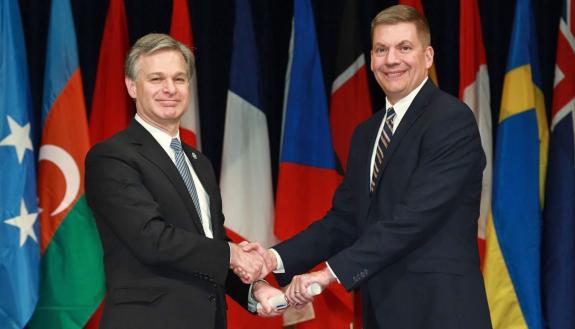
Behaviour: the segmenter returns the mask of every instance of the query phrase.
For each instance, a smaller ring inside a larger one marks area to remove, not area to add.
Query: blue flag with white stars
[[[17,0],[2,0],[0,4],[0,39],[2,43],[0,50],[0,329],[23,328],[31,317],[38,299],[39,266],[40,260],[38,209],[36,186],[36,172],[33,140],[32,117],[32,106],[28,78],[26,55],[19,5]]]

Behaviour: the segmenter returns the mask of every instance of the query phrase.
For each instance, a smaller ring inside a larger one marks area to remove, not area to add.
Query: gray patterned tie
[[[188,167],[185,160],[185,155],[182,148],[181,142],[176,138],[171,139],[170,147],[175,151],[176,166],[190,194],[199,217],[202,223],[202,218],[200,205],[198,195],[193,181],[192,176]]]
[[[384,126],[380,135],[377,146],[376,153],[370,185],[370,192],[374,191],[376,185],[377,179],[380,173],[382,164],[383,162],[384,152],[388,146],[391,138],[393,134],[393,125],[394,119],[396,114],[392,106],[387,111]]]

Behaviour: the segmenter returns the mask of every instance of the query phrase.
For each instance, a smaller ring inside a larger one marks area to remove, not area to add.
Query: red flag
[[[365,61],[365,56],[362,50],[359,34],[357,3],[352,0],[347,0],[345,6],[341,24],[338,49],[336,61],[336,71],[338,75],[332,85],[330,116],[331,130],[334,148],[343,169],[345,172],[350,141],[353,131],[358,124],[368,118],[372,113]]]
[[[360,41],[360,37],[357,2],[353,0],[347,0],[344,7],[340,30],[336,66],[337,77],[332,84],[332,88],[330,112],[330,124],[334,150],[345,173],[350,143],[353,132],[357,125],[368,118],[372,113],[371,101],[369,91],[365,58]],[[361,298],[358,291],[353,293],[353,302],[345,303],[350,309],[355,327],[362,328]],[[339,294],[340,299],[345,300],[350,298],[350,294],[345,292]],[[345,318],[344,323],[350,321]]]
[[[199,123],[199,113],[195,62],[191,69],[193,73],[190,82],[190,103],[188,109],[184,114],[181,120],[180,127],[181,138],[188,144],[196,148],[201,149],[200,130]],[[189,8],[187,0],[173,0],[172,21],[170,31],[170,35],[193,50],[193,36],[191,26],[191,21],[189,13]]]
[[[101,44],[95,88],[92,100],[92,108],[90,120],[90,136],[92,145],[108,138],[114,134],[126,128],[133,115],[132,104],[124,83],[124,62],[128,49],[128,29],[123,0],[111,0],[109,6]]]
[[[483,259],[485,244],[485,227],[491,208],[492,164],[492,128],[489,85],[485,51],[484,47],[478,6],[475,1],[460,0],[460,97],[471,109],[474,113],[479,127],[483,149],[486,155],[487,164],[484,170],[478,236],[478,241],[481,259]]]

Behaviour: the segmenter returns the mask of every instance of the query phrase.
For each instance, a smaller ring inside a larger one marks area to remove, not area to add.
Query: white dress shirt
[[[206,237],[213,238],[213,234],[211,226],[211,218],[209,204],[209,197],[196,174],[190,161],[184,152],[184,157],[191,174],[198,196],[201,212],[201,221]],[[176,138],[181,141],[179,135],[179,131],[176,136],[171,136],[167,133],[143,120],[137,113],[135,116],[135,120],[143,126],[153,137],[165,151],[175,165],[175,152],[170,146],[172,138]]]
[[[391,107],[393,107],[396,114],[394,119],[392,132],[395,134],[395,132],[406,112],[416,96],[428,79],[427,76],[417,87],[406,96],[398,101],[394,104],[390,103],[386,96],[386,103],[385,112]],[[367,178],[370,183],[373,175],[373,169],[376,155],[378,140],[382,132],[387,115],[386,113],[381,123],[377,133],[373,148],[370,164],[370,174]]]

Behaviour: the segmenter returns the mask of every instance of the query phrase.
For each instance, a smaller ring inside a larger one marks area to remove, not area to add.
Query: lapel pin
[[[197,160],[197,156],[195,152],[192,152],[192,157],[196,160]]]

